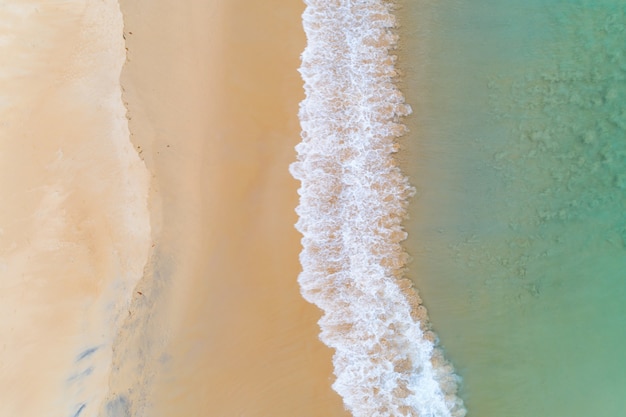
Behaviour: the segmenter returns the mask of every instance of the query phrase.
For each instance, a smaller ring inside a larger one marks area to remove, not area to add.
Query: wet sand
[[[332,391],[331,351],[317,339],[319,311],[301,298],[296,280],[299,270],[300,235],[294,230],[297,182],[288,174],[288,164],[296,157],[293,148],[299,140],[298,103],[303,97],[301,79],[296,71],[305,41],[299,18],[304,6],[300,1],[224,1],[216,4],[202,1],[121,1],[129,57],[121,78],[129,111],[131,138],[152,175],[151,209],[154,244],[152,256],[115,350],[115,370],[110,382],[109,409],[131,409],[139,415],[164,416],[229,416],[347,416],[338,395]]]

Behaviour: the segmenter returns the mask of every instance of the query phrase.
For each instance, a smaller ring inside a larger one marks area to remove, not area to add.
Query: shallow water
[[[626,406],[626,358],[621,347],[626,343],[625,307],[626,225],[624,211],[626,180],[626,112],[622,109],[626,98],[626,59],[623,49],[626,39],[626,6],[616,1],[477,0],[470,3],[455,1],[419,1],[403,6],[403,53],[407,100],[415,110],[408,123],[412,132],[406,143],[412,181],[420,196],[413,201],[408,248],[414,258],[410,273],[428,307],[431,320],[449,358],[463,378],[462,391],[470,416],[615,416]]]

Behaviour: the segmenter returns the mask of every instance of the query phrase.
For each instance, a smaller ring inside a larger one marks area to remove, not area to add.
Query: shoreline
[[[299,279],[304,297],[324,310],[321,339],[336,351],[333,361],[337,378],[333,385],[355,416],[392,413],[431,414],[441,416],[466,415],[462,403],[456,396],[456,376],[437,348],[435,338],[427,329],[425,310],[408,281],[403,279],[407,258],[401,243],[407,237],[402,225],[413,189],[397,163],[397,138],[405,134],[404,118],[410,113],[403,94],[399,91],[395,59],[397,35],[397,21],[390,2],[382,1],[348,7],[342,3],[334,4],[310,3],[303,18],[308,41],[300,71],[305,82],[306,99],[302,104],[299,114],[303,128],[303,141],[297,146],[298,158],[290,167],[293,176],[301,181],[298,228],[302,232],[304,249],[300,257],[304,270]]]

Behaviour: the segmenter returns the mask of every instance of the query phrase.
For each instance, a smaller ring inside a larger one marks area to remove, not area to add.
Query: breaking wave
[[[300,70],[305,86],[306,97],[301,104],[299,113],[302,129],[302,141],[296,148],[299,158],[289,167],[293,176],[301,181],[297,228],[303,234],[301,260],[303,270],[299,277],[303,297],[325,311],[320,323],[322,341],[336,350],[333,360],[336,378],[333,387],[343,398],[346,406],[356,417],[416,416],[425,417],[463,416],[467,413],[456,394],[458,379],[436,345],[436,338],[428,328],[426,312],[408,280],[402,276],[408,258],[400,243],[408,236],[402,226],[413,189],[392,156],[397,150],[395,139],[407,131],[400,119],[411,112],[396,84],[395,57],[389,53],[397,43],[392,2],[377,0],[307,0],[303,20],[307,41]]]

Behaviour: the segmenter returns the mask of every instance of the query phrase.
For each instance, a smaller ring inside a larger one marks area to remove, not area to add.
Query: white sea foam
[[[428,328],[425,311],[408,281],[401,276],[407,257],[399,243],[407,237],[401,223],[406,214],[408,200],[415,192],[394,161],[395,139],[406,131],[400,119],[411,111],[395,84],[394,56],[389,54],[398,39],[393,31],[395,24],[391,2],[378,0],[308,0],[302,19],[308,42],[302,57],[301,73],[305,84],[306,97],[299,108],[303,140],[297,147],[298,159],[291,167],[292,176],[301,181],[298,230],[303,234],[301,260],[303,271],[299,278],[303,297],[323,309],[324,315],[320,321],[322,341],[336,350],[333,361],[337,378],[333,386],[355,417],[411,416],[464,416],[466,412],[456,394],[457,378],[435,345],[435,338]]]

